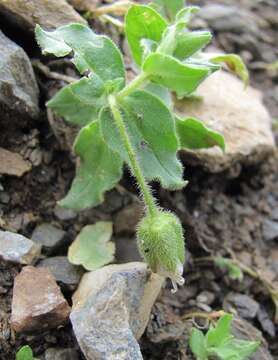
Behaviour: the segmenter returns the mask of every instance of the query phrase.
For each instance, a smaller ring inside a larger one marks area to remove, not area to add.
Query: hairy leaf
[[[193,328],[191,333],[189,342],[190,348],[194,355],[196,356],[197,360],[207,360],[208,358],[207,352],[206,349],[205,337],[204,335],[199,329]]]
[[[190,32],[186,31],[182,31],[177,35],[176,40],[176,44],[173,56],[181,60],[183,60],[191,56],[201,49],[210,42],[212,38],[212,34],[208,31],[196,31]]]
[[[151,2],[151,6],[152,6],[164,16],[170,20],[174,20],[176,15],[185,5],[185,0],[154,0],[152,4]]]
[[[241,78],[245,85],[248,85],[249,79],[249,75],[248,70],[241,57],[235,54],[214,54],[206,53],[201,55],[209,61],[213,63],[224,63],[228,66],[229,70],[233,72]]]
[[[231,324],[233,317],[231,314],[224,314],[218,321],[215,327],[211,326],[209,330],[206,335],[206,343],[208,347],[215,347],[220,346],[224,343],[231,339]]]
[[[98,111],[104,103],[104,90],[105,90],[103,82],[96,75],[92,75],[90,78],[84,77],[80,80],[66,86],[59,91],[47,104],[47,106],[55,111],[58,115],[62,116],[71,123],[83,126],[89,123],[97,118]]]
[[[237,265],[230,259],[222,257],[219,256],[219,257],[214,258],[214,263],[221,268],[227,269],[229,274],[229,277],[234,280],[237,280],[242,281],[243,279],[243,273],[240,267]]]
[[[167,26],[167,23],[155,10],[148,6],[140,5],[133,5],[129,10],[126,16],[125,23],[125,30],[130,49],[133,57],[135,61],[138,65],[141,65],[143,59],[144,47],[146,47],[146,43],[143,47],[145,39],[155,42],[159,42],[161,39],[163,33]]]
[[[218,347],[209,349],[209,354],[214,356],[217,355],[220,359],[225,360],[242,360],[246,359],[257,350],[261,342],[257,341],[247,341],[235,339],[233,339],[222,345]]]
[[[171,110],[173,109],[173,104],[171,94],[169,91],[169,90],[162,86],[154,83],[148,83],[144,88],[144,90],[151,93],[156,96]]]
[[[127,131],[144,174],[147,180],[159,180],[164,188],[177,189],[184,187],[185,183],[183,180],[183,170],[181,164],[176,157],[178,148],[178,141],[175,132],[174,120],[170,112],[158,97],[154,96],[146,91],[139,90],[134,92],[122,101],[121,105],[121,109]],[[129,163],[128,155],[124,147],[118,131],[115,125],[109,109],[107,108],[101,112],[100,116],[101,124],[101,129],[105,140],[112,150],[118,153],[125,162]]]
[[[143,65],[143,70],[148,76],[150,80],[156,83],[166,87],[171,90],[176,92],[178,97],[181,97],[189,94],[193,92],[200,84],[211,72],[211,71],[208,67],[200,65],[189,64],[183,63],[170,56],[164,54],[158,53],[153,53],[147,57]]]
[[[81,265],[87,270],[92,271],[97,269],[113,261],[114,259],[115,248],[115,244],[110,241],[112,234],[112,223],[110,222],[101,221],[93,225],[88,225],[83,228],[80,233],[70,246],[68,252],[68,258],[71,263],[77,265]]]
[[[87,71],[97,74],[104,82],[119,78],[125,78],[125,71],[122,56],[120,52],[112,41],[108,38],[102,35],[96,35],[91,29],[84,25],[74,23],[69,25],[63,26],[54,31],[44,31],[38,24],[36,27],[36,39],[42,49],[44,54],[53,54],[58,57],[61,57],[70,54],[72,50],[74,53],[74,57],[73,61],[80,73],[82,74]]]
[[[76,155],[80,156],[81,163],[69,192],[65,198],[59,202],[59,205],[67,208],[78,209],[83,209],[100,204],[104,199],[104,192],[113,188],[121,178],[122,172],[122,161],[118,155],[112,151],[110,149],[105,143],[100,133],[98,122],[93,122],[81,130],[76,140],[74,147]]]
[[[225,152],[225,141],[222,135],[218,132],[214,131],[207,127],[200,121],[194,118],[189,118],[181,119],[177,117],[176,120],[176,127],[178,135],[180,142],[180,149],[196,149],[209,148],[214,146],[218,146]]]
[[[26,345],[22,347],[21,347],[19,351],[16,354],[16,360],[35,360],[33,356],[33,352],[30,346]]]

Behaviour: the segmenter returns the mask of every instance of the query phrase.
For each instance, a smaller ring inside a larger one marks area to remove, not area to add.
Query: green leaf
[[[207,350],[210,355],[217,355],[220,359],[225,360],[242,360],[246,359],[252,354],[257,351],[258,347],[260,346],[260,342],[258,341],[249,341],[234,339],[233,339],[225,343],[221,346],[215,348],[211,348]]]
[[[151,4],[157,11],[170,20],[174,20],[176,15],[185,5],[185,0],[154,0]]]
[[[189,94],[193,92],[200,84],[211,72],[209,68],[205,66],[190,64],[183,63],[170,56],[164,54],[158,53],[153,53],[147,57],[143,65],[143,69],[146,74],[149,78],[153,82],[161,85],[177,93],[178,97],[181,97]]]
[[[148,6],[140,5],[134,5],[130,7],[130,8],[126,16],[125,23],[125,29],[126,35],[132,55],[135,61],[139,65],[141,65],[143,57],[144,48],[142,42],[146,40],[150,40],[154,42],[160,42],[163,33],[167,26],[167,23],[155,10]]]
[[[24,345],[26,346],[21,347],[19,351],[16,354],[16,360],[34,360],[33,353],[32,349],[28,345]]]
[[[221,268],[227,269],[228,271],[229,277],[234,280],[237,280],[242,281],[243,279],[243,273],[240,267],[234,263],[231,259],[225,258],[219,256],[219,257],[214,258],[214,263]]]
[[[113,261],[114,259],[115,248],[115,244],[110,241],[112,234],[112,222],[106,222],[102,221],[92,225],[88,225],[83,228],[80,233],[70,246],[68,252],[68,258],[70,263],[77,265],[81,265],[87,270],[92,271],[97,269]]]
[[[148,83],[144,88],[144,90],[156,96],[171,110],[173,109],[173,105],[171,93],[170,94],[169,90],[162,86],[154,83]]]
[[[231,339],[231,324],[233,317],[231,314],[224,314],[217,322],[216,326],[214,328],[212,325],[206,335],[206,341],[207,347],[216,347],[220,346],[225,342]]]
[[[62,116],[71,123],[83,126],[89,123],[97,118],[98,111],[104,103],[104,85],[101,79],[96,75],[92,75],[90,78],[84,77],[77,81],[62,88],[47,104],[47,106],[55,111],[58,115]]]
[[[122,172],[122,162],[119,156],[110,150],[104,141],[100,133],[98,122],[94,122],[81,129],[74,146],[74,150],[76,155],[80,156],[81,163],[69,192],[65,198],[58,203],[65,208],[82,209],[95,206],[104,201],[104,192],[113,188],[121,178]]]
[[[172,115],[168,109],[157,96],[142,90],[139,90],[132,93],[121,102],[121,109],[128,134],[144,174],[147,180],[159,180],[164,188],[177,189],[184,187],[186,183],[183,180],[183,168],[176,156],[178,149],[178,141],[175,132],[174,121]],[[125,162],[129,163],[128,155],[122,143],[122,141],[111,114],[108,107],[100,113],[101,129],[105,140],[112,150],[118,153]]]
[[[197,360],[206,360],[208,359],[208,355],[206,349],[205,337],[203,333],[199,330],[195,328],[193,328],[190,335],[189,344],[190,348],[193,353],[197,358]]]
[[[249,82],[249,73],[247,68],[240,56],[239,56],[235,54],[210,54],[208,53],[204,55],[210,62],[215,63],[224,63],[228,66],[229,70],[233,72],[240,77],[243,82],[247,86]]]
[[[61,57],[70,54],[72,50],[74,53],[74,57],[73,61],[80,73],[82,74],[87,71],[93,72],[101,78],[104,82],[119,78],[125,78],[125,71],[122,56],[120,52],[112,41],[108,38],[102,35],[97,35],[89,28],[81,24],[74,23],[69,25],[63,26],[54,31],[45,31],[37,24],[35,31],[37,41],[42,49],[44,54],[53,54],[58,57]]]
[[[177,58],[181,60],[183,60],[191,56],[201,49],[210,42],[212,38],[212,34],[208,31],[195,31],[191,32],[185,31],[181,31],[177,36],[175,49],[173,55]]]
[[[200,121],[194,118],[186,118],[184,119],[176,118],[176,127],[178,135],[180,142],[180,149],[196,149],[209,148],[214,146],[218,146],[225,152],[225,141],[222,135],[218,132],[214,131],[207,127]]]

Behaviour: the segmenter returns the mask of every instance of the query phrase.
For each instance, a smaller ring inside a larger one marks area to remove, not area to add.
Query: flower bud
[[[141,254],[150,267],[152,271],[166,277],[170,278],[173,284],[174,292],[177,290],[177,285],[184,285],[184,280],[181,273],[183,273],[184,255],[185,250],[184,247],[183,230],[179,219],[172,213],[164,211],[159,211],[154,215],[146,215],[139,224],[137,233],[138,241],[138,246]]]

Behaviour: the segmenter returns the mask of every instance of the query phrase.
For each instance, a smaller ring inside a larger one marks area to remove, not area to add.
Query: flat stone
[[[50,257],[43,260],[39,262],[38,267],[48,268],[51,272],[57,281],[62,287],[72,291],[76,289],[84,272],[82,268],[71,264],[68,260],[66,256],[58,256],[54,257]]]
[[[10,262],[27,265],[32,263],[35,259],[39,257],[40,253],[41,247],[29,239],[19,234],[14,233],[7,231],[0,231],[0,258]]]
[[[224,136],[226,143],[226,150],[224,154],[219,148],[215,147],[209,149],[195,150],[184,150],[181,154],[184,161],[194,165],[200,165],[215,173],[229,168],[233,165],[239,163],[250,164],[259,163],[274,152],[275,148],[274,137],[271,128],[271,119],[266,109],[262,103],[262,96],[259,91],[250,87],[244,89],[243,83],[238,79],[229,73],[222,71],[218,71],[207,79],[199,88],[197,94],[203,97],[203,100],[184,100],[176,102],[176,110],[183,117],[188,117],[192,116],[198,118],[207,126],[219,132]]]
[[[22,269],[19,275],[16,276],[14,283],[12,305],[11,325],[16,332],[20,332],[31,333],[41,331],[41,332],[47,329],[55,328],[65,323],[68,319],[70,311],[70,308],[67,302],[63,296],[50,270],[43,268],[36,268],[31,266],[27,266]]]
[[[78,360],[80,359],[77,350],[70,348],[61,349],[54,348],[50,348],[46,350],[44,356],[44,360]]]
[[[63,244],[64,239],[66,232],[52,225],[47,223],[44,223],[39,225],[34,229],[32,236],[32,240],[36,243],[42,246],[43,251],[47,254],[51,254],[52,253]]]
[[[12,0],[7,1],[5,0],[0,0],[0,12],[4,15],[13,23],[23,28],[32,31],[37,23],[38,24],[47,29],[54,29],[60,26],[75,22],[83,24],[86,24],[86,20],[78,14],[70,4],[68,4],[66,0],[61,0],[57,1],[53,0]]]
[[[223,307],[225,311],[234,313],[236,311],[237,314],[241,317],[247,319],[251,319],[255,318],[259,309],[259,304],[254,300],[250,297],[246,295],[238,293],[233,293],[231,292],[226,296],[224,300]]]
[[[75,335],[82,350],[87,360],[102,359],[132,360],[143,359],[137,340],[141,337],[145,329],[150,316],[151,309],[161,289],[164,279],[155,274],[150,273],[147,269],[146,264],[138,262],[134,262],[121,265],[110,265],[84,275],[78,288],[73,297],[73,309],[70,317]]]
[[[278,222],[273,221],[268,219],[265,219],[263,222],[262,226],[263,236],[266,241],[271,241],[276,239],[277,237],[278,239]]]
[[[72,220],[76,218],[78,216],[77,212],[71,209],[61,208],[63,207],[56,206],[54,210],[54,213],[57,218],[62,221]]]
[[[23,119],[37,118],[39,114],[38,100],[39,92],[32,66],[28,57],[23,49],[9,39],[0,31],[0,51],[1,55],[0,60],[0,118],[10,126],[10,118],[21,120],[16,122],[20,124]],[[10,2],[3,1],[5,4],[9,4]],[[0,8],[1,4],[2,0],[0,0]]]
[[[26,173],[26,172],[30,171],[32,167],[30,162],[23,159],[23,157],[19,154],[12,152],[2,148],[0,148],[0,174],[10,175],[20,177]]]

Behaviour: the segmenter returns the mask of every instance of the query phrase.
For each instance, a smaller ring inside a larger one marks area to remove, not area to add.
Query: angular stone
[[[31,266],[27,266],[22,269],[20,274],[16,276],[14,284],[13,293],[12,306],[11,325],[16,332],[23,332],[30,333],[58,327],[66,322],[69,316],[70,308],[57,285],[53,276],[49,270],[44,268],[36,268]]]
[[[39,92],[32,66],[27,55],[22,48],[10,40],[0,31],[0,51],[1,55],[0,60],[0,115],[1,119],[10,126],[9,119],[18,117],[20,119],[19,123],[26,118],[37,118],[39,114],[38,100]],[[6,4],[10,3],[5,1]]]
[[[30,162],[23,159],[21,155],[7,150],[2,148],[0,148],[0,174],[2,174],[20,177],[25,173],[31,170],[32,167]]]
[[[188,162],[194,165],[202,165],[212,172],[219,172],[230,167],[234,164],[239,163],[256,163],[260,162],[267,156],[274,153],[275,148],[274,137],[271,128],[271,119],[261,100],[262,98],[261,93],[257,90],[250,87],[246,89],[241,81],[232,75],[223,71],[219,71],[214,74],[202,84],[196,93],[204,98],[201,100],[184,100],[176,102],[176,110],[183,117],[188,117],[193,116],[203,121],[205,125],[219,132],[224,136],[226,143],[226,150],[224,154],[219,148],[214,148],[198,150],[183,150],[182,154],[185,162]]]
[[[43,250],[46,254],[50,254],[54,251],[60,246],[62,245],[65,235],[65,231],[62,230],[52,225],[47,223],[43,223],[43,224],[38,225],[33,232],[32,236],[32,240],[37,244],[42,246]]]
[[[70,316],[75,335],[84,354],[87,360],[99,359],[136,360],[143,359],[137,341],[143,333],[149,319],[151,309],[161,289],[164,279],[155,274],[150,273],[147,269],[146,264],[138,262],[134,262],[121,265],[110,265],[84,275],[78,289],[73,297],[73,310]]]
[[[40,254],[41,247],[29,239],[19,234],[14,233],[7,231],[0,231],[0,258],[4,259],[5,261],[9,261],[15,263],[27,265],[32,263]]]
[[[50,348],[46,350],[44,356],[44,360],[79,360],[79,355],[77,351],[77,350],[70,348],[64,349]]]
[[[82,268],[77,266],[72,265],[68,260],[66,256],[57,256],[55,257],[50,257],[43,260],[38,264],[38,267],[48,268],[51,272],[59,284],[66,289],[72,291],[76,289],[84,272]]]
[[[49,29],[54,29],[60,26],[74,22],[86,24],[86,20],[77,13],[70,4],[68,4],[66,0],[58,0],[60,1],[52,0],[12,0],[7,1],[5,0],[0,0],[0,13],[4,14],[10,21],[23,28],[32,31],[37,23],[43,27]]]
[[[254,300],[250,297],[244,294],[237,293],[233,293],[231,292],[225,297],[223,305],[224,310],[228,312],[232,312],[232,314],[235,310],[239,316],[246,319],[251,319],[255,318],[259,309],[259,304]]]
[[[278,222],[273,221],[268,219],[265,219],[262,224],[263,236],[266,241],[271,241],[276,239],[277,237],[278,239]]]

